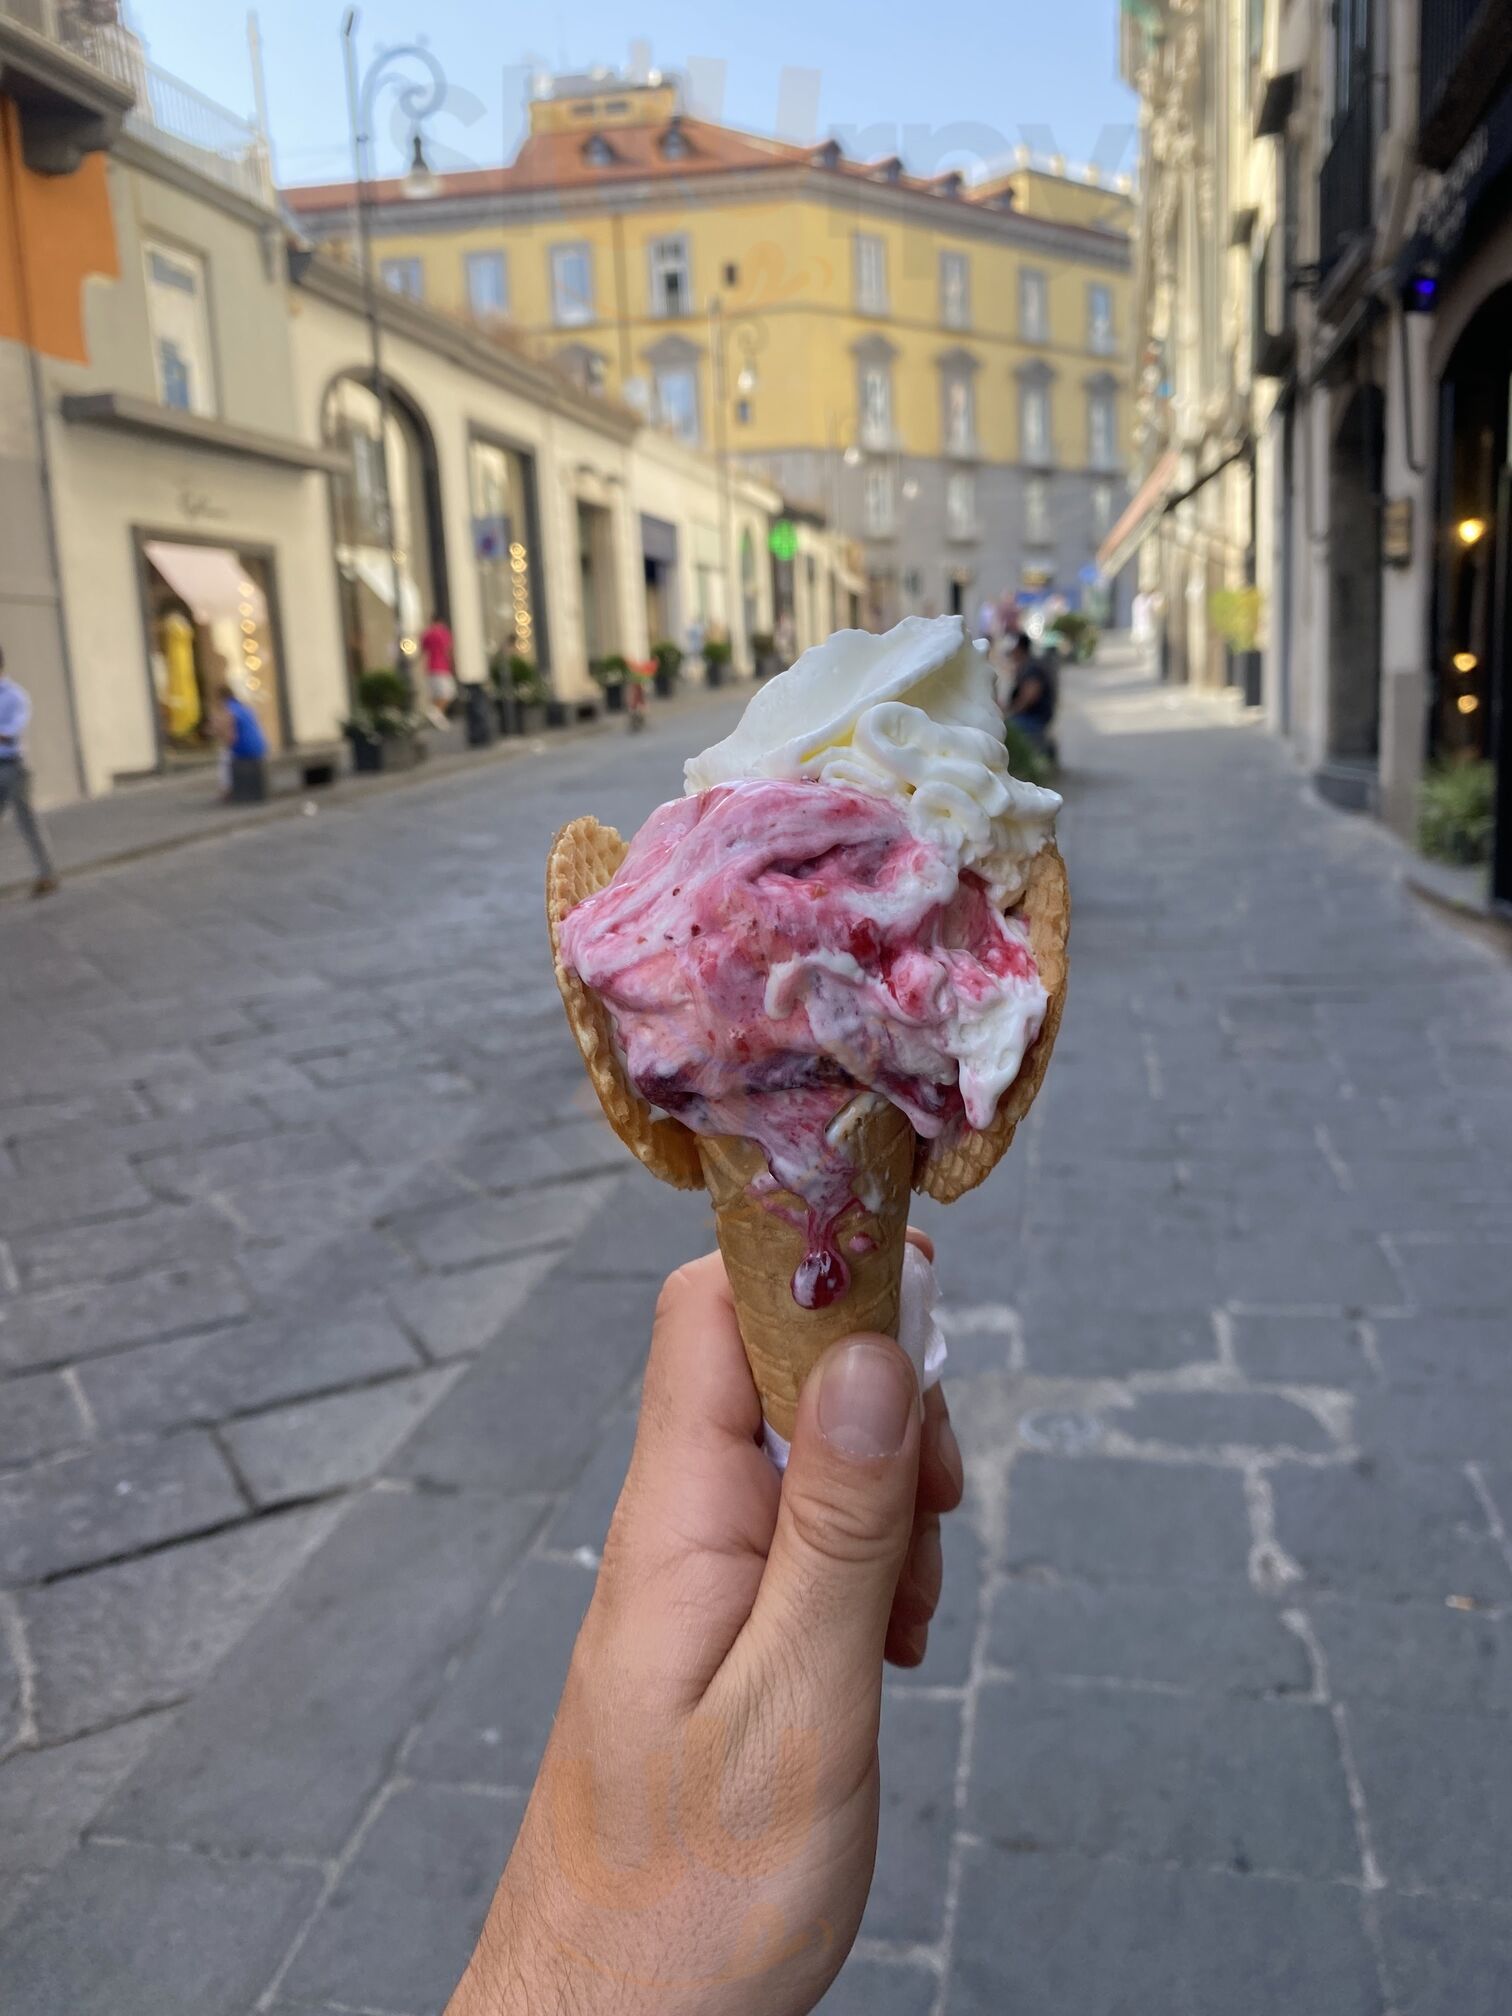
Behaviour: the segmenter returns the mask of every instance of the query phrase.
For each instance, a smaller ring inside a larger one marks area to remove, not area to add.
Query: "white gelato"
[[[961,617],[907,617],[885,636],[861,631],[838,631],[756,692],[734,733],[686,763],[684,780],[689,794],[741,779],[814,779],[887,797],[901,804],[914,830],[933,841],[958,867],[980,874],[999,906],[1011,903],[1022,890],[1026,863],[1050,837],[1061,802],[1058,794],[1010,775],[988,660],[966,639]]]

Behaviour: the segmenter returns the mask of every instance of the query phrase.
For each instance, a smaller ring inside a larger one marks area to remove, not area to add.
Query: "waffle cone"
[[[752,1181],[768,1173],[764,1154],[753,1142],[731,1137],[703,1138],[698,1146],[745,1350],[767,1424],[791,1442],[798,1398],[814,1363],[832,1342],[860,1331],[896,1336],[915,1137],[906,1116],[886,1102],[862,1096],[842,1118],[853,1159],[866,1172],[877,1209],[847,1215],[837,1239],[851,1279],[847,1293],[825,1308],[807,1311],[794,1300],[791,1281],[807,1249],[803,1201],[783,1192],[765,1198],[751,1194]],[[858,1254],[851,1248],[855,1240],[868,1242],[871,1250]]]

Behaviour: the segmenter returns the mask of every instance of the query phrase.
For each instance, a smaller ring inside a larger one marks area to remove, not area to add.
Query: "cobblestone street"
[[[0,1913],[0,2009],[8,2016],[435,2016],[467,1955],[530,1785],[626,1457],[651,1304],[663,1273],[712,1241],[707,1209],[643,1177],[598,1120],[552,984],[542,919],[542,862],[554,826],[589,809],[627,829],[676,787],[685,738],[724,733],[734,701],[642,738],[603,737],[75,880],[50,905],[0,907]],[[882,1850],[862,1942],[823,2009],[848,2016],[1507,2016],[1512,1938],[1512,965],[1404,894],[1391,842],[1318,804],[1261,728],[1148,684],[1119,657],[1072,680],[1064,838],[1076,899],[1070,1006],[1047,1089],[995,1181],[952,1210],[916,1213],[938,1237],[969,1504],[947,1537],[947,1595],[926,1666],[887,1689]]]

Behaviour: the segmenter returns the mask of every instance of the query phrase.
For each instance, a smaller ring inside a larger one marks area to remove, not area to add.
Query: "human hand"
[[[878,1828],[878,1737],[883,1660],[918,1665],[941,1588],[940,1518],[962,1498],[962,1461],[938,1387],[920,1404],[913,1368],[894,1342],[870,1337],[842,1341],[825,1354],[802,1393],[785,1481],[759,1447],[761,1419],[721,1261],[713,1255],[673,1274],[659,1301],[634,1453],[538,1780],[479,1943],[447,2016],[798,2016],[818,2003],[854,1942],[871,1880]]]

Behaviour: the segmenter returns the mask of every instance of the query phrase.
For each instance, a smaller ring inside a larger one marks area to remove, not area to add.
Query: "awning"
[[[1098,552],[1097,563],[1102,575],[1110,580],[1116,577],[1136,554],[1161,517],[1179,470],[1179,455],[1171,449],[1158,460]]]
[[[678,553],[678,538],[676,526],[643,512],[640,519],[643,556],[654,563],[676,565]]]

